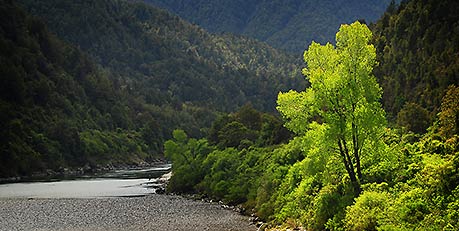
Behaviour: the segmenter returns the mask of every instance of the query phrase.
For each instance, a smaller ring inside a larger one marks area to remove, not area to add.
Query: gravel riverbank
[[[195,201],[178,196],[154,194],[142,197],[127,197],[60,199],[0,199],[0,230],[79,230],[154,230],[227,230],[242,231],[257,230],[255,226],[249,222],[248,217],[243,216],[231,210],[225,209],[221,205]]]

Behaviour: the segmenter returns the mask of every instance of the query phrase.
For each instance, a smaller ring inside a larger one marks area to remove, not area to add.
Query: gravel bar
[[[258,230],[255,226],[249,222],[249,218],[229,209],[225,209],[220,205],[187,199],[180,196],[153,194],[142,197],[121,197],[99,198],[57,199],[30,199],[24,198],[0,199],[0,230],[82,230],[191,230],[228,230],[241,231]]]

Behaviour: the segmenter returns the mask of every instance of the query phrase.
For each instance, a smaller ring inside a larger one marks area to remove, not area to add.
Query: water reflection
[[[158,182],[158,178],[170,171],[171,164],[162,164],[154,167],[143,169],[118,170],[92,176],[82,176],[72,180],[65,180],[45,182],[13,183],[0,185],[0,198],[82,198],[105,197],[134,196],[142,196],[153,193],[160,186],[161,182]]]
[[[143,178],[152,179],[157,178],[166,173],[170,171],[171,167],[171,164],[162,164],[157,166],[149,168],[141,169],[137,169],[117,170],[97,175],[98,177],[105,178],[129,179],[136,179]]]

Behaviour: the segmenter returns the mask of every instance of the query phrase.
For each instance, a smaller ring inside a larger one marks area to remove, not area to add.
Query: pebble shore
[[[24,198],[0,199],[0,230],[44,230],[77,231],[95,230],[99,231],[112,230],[150,230],[167,231],[172,230],[176,231],[195,230],[250,231],[258,229],[245,217],[232,210],[223,208],[221,205],[188,199],[179,196],[154,194],[140,197],[81,198],[75,199],[30,199]]]

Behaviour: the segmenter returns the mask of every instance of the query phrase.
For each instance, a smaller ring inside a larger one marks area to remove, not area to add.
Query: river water
[[[69,180],[48,179],[44,181],[36,182],[26,182],[18,183],[0,184],[0,198],[85,198],[108,197],[133,197],[142,196],[155,193],[156,188],[161,184],[158,181],[159,178],[170,171],[171,164],[160,164],[153,167],[141,169],[118,170],[97,175],[79,177]]]

